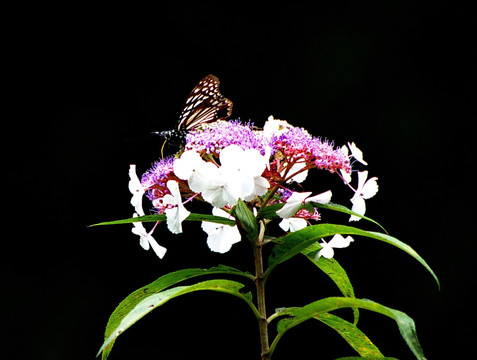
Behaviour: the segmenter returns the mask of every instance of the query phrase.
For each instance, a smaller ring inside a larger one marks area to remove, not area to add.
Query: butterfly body
[[[174,130],[161,131],[157,132],[153,132],[154,135],[157,135],[162,137],[170,143],[170,144],[175,145],[180,145],[185,143],[185,137],[187,133],[188,132],[184,131],[173,129]]]
[[[185,103],[181,114],[179,120],[177,129],[165,131],[155,132],[153,134],[163,137],[171,143],[177,145],[184,144],[186,134],[190,131],[196,129],[205,124],[225,119],[231,115],[233,103],[222,95],[219,90],[219,79],[213,75],[206,75],[192,90]]]

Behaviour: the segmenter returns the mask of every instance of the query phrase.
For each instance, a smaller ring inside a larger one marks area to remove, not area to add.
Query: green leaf
[[[369,357],[342,357],[335,360],[398,360],[397,358],[391,357],[378,357],[373,356]]]
[[[324,313],[314,317],[317,320],[327,325],[333,329],[346,340],[347,343],[362,357],[378,357],[383,358],[383,356],[377,347],[372,343],[370,339],[353,324],[337,316],[328,313]]]
[[[280,217],[275,213],[285,205],[284,203],[276,203],[278,204],[274,204],[267,206],[266,206],[260,209],[257,216],[259,219],[264,218],[269,219],[271,220]]]
[[[241,290],[244,286],[243,284],[229,280],[208,280],[194,285],[186,286],[179,286],[148,296],[131,308],[129,312],[122,317],[120,322],[116,327],[112,328],[99,351],[97,357],[103,351],[102,360],[107,358],[117,337],[139,320],[154,309],[164,304],[168,301],[178,296],[197,291],[207,290],[225,293],[241,298],[253,309],[258,318],[258,312],[254,307],[250,293],[243,294]]]
[[[343,295],[347,297],[355,297],[353,287],[346,272],[337,261],[333,258],[329,259],[322,257],[317,261],[315,260],[315,256],[317,252],[322,248],[318,243],[315,243],[303,250],[302,253],[314,264],[333,280]]]
[[[158,214],[154,215],[148,215],[137,217],[98,223],[89,226],[91,227],[96,226],[110,225],[127,224],[135,222],[149,222],[166,221],[167,219],[165,214]],[[205,221],[223,224],[234,226],[236,221],[229,219],[223,217],[206,214],[201,214],[191,213],[186,219],[186,221]]]
[[[387,233],[386,229],[376,221],[368,217],[359,214],[342,205],[338,204],[330,203],[324,204],[313,202],[307,202],[309,203],[303,204],[301,208],[307,208],[311,212],[313,212],[313,207],[314,207],[345,213],[351,215],[357,216],[378,226],[386,233]],[[275,213],[285,205],[282,203],[269,205],[263,208],[258,212],[258,218],[264,218],[272,220],[279,217],[279,216]]]
[[[386,234],[387,232],[384,227],[374,220],[368,217],[359,214],[342,205],[330,203],[324,204],[312,202],[312,204],[316,207],[335,211],[345,213],[347,214],[356,216],[373,223],[381,228]]]
[[[333,258],[329,259],[322,257],[317,261],[315,258],[316,253],[321,249],[321,246],[316,242],[302,251],[303,256],[304,255],[314,264],[327,275],[329,276],[331,280],[335,283],[343,295],[347,297],[355,298],[354,290],[349,278],[345,270],[341,266],[338,261]],[[353,308],[354,320],[354,324],[356,325],[358,321],[359,317],[359,311],[357,308]]]
[[[418,261],[429,271],[436,281],[439,287],[440,286],[438,278],[429,266],[410,246],[391,236],[381,233],[362,230],[351,226],[332,224],[320,224],[311,226],[298,231],[289,233],[280,239],[281,243],[275,246],[268,260],[269,267],[265,273],[266,277],[274,267],[294,256],[306,248],[319,239],[337,234],[356,235],[375,239],[392,245],[400,249]]]
[[[235,275],[245,277],[253,281],[254,277],[248,273],[243,272],[234,268],[222,265],[217,266],[207,270],[194,268],[190,269],[185,269],[170,273],[162,276],[153,282],[145,286],[140,288],[132,293],[122,301],[110,316],[105,332],[105,340],[111,339],[108,343],[104,343],[100,351],[104,350],[103,355],[103,360],[107,357],[116,337],[112,337],[113,333],[118,330],[124,318],[140,304],[151,296],[159,294],[164,292],[164,290],[182,281],[193,278],[198,276],[220,274]],[[143,305],[148,303],[144,302]]]
[[[278,239],[280,243],[275,245],[269,258],[268,259],[268,268],[265,273],[265,277],[272,271],[274,267],[296,255],[322,237],[330,236],[335,234],[336,228],[327,224],[320,224],[307,227],[301,230],[295,232],[291,232],[281,238]]]
[[[292,313],[292,317],[280,320],[277,325],[277,329],[278,333],[270,348],[270,353],[273,352],[278,342],[285,332],[305,321],[316,317],[334,310],[350,307],[356,307],[372,311],[389,317],[396,321],[401,334],[403,338],[417,359],[421,360],[425,359],[422,349],[418,341],[414,322],[409,316],[402,312],[379,304],[370,300],[341,297],[331,297],[316,301],[301,308]]]
[[[243,229],[245,230],[247,238],[251,241],[255,240],[258,235],[258,226],[257,221],[253,213],[240,198],[237,203],[234,207],[232,211],[232,215],[237,219]]]
[[[369,231],[365,231],[366,235],[362,235],[382,241],[395,246],[402,250],[408,254],[421,263],[430,273],[434,278],[437,284],[440,290],[440,283],[437,276],[434,272],[430,267],[418,253],[408,245],[393,237],[389,235],[376,232]]]

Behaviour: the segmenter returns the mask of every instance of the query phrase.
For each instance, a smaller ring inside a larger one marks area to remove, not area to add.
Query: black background
[[[234,102],[233,118],[252,121],[260,127],[270,113],[340,145],[353,140],[363,150],[370,174],[379,178],[380,191],[368,204],[368,215],[383,224],[390,233],[412,246],[434,268],[443,286],[439,292],[431,276],[416,261],[395,248],[367,239],[358,239],[346,250],[336,251],[336,258],[348,271],[358,297],[368,298],[405,312],[415,319],[420,340],[428,359],[438,359],[450,351],[453,359],[469,354],[471,345],[466,323],[471,323],[470,292],[475,282],[470,274],[475,253],[472,208],[475,197],[471,127],[475,114],[475,61],[471,58],[474,34],[468,10],[459,6],[398,2],[349,5],[279,6],[258,10],[256,5],[189,5],[131,9],[126,6],[19,9],[11,13],[4,50],[8,114],[4,122],[5,207],[8,214],[3,237],[2,353],[20,358],[51,359],[93,359],[102,342],[103,332],[110,313],[127,294],[172,270],[188,267],[208,267],[223,263],[252,271],[249,249],[245,239],[225,255],[210,253],[199,224],[186,224],[182,235],[173,236],[162,226],[154,235],[169,251],[163,260],[141,249],[129,226],[87,228],[88,224],[131,216],[127,175],[129,163],[136,163],[141,174],[160,156],[161,140],[150,136],[148,132],[173,128],[185,98],[199,79],[210,72],[221,78],[221,92]],[[205,355],[210,359],[250,359],[259,357],[258,329],[251,313],[238,299],[215,293],[197,293],[174,300],[137,323],[117,340],[110,359],[160,358],[182,359]],[[323,297],[339,294],[329,280],[299,256],[276,269],[269,282],[269,312],[280,306],[300,306]],[[330,359],[355,355],[352,349],[331,330],[310,321],[284,335],[273,359],[308,358]],[[406,359],[413,358],[392,320],[363,310],[359,324],[385,355]],[[317,172],[304,185],[307,190],[318,192],[340,183],[337,177]],[[349,192],[337,185],[334,200],[348,205]],[[323,213],[324,220],[346,223],[347,218]],[[372,225],[360,221],[361,228],[376,230]]]

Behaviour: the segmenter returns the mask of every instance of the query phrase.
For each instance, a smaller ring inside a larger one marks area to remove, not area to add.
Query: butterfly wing
[[[178,130],[180,131],[184,131],[196,128],[203,124],[219,120],[223,120],[231,115],[233,103],[222,95],[219,90],[219,79],[213,75],[207,75],[200,81],[192,91],[187,99],[179,119]]]

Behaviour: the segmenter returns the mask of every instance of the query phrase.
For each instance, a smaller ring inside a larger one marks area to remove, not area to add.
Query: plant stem
[[[254,248],[255,272],[255,280],[257,295],[257,299],[258,311],[260,315],[259,323],[259,327],[261,346],[261,360],[270,360],[269,348],[268,329],[268,324],[265,300],[265,285],[266,279],[264,276],[262,247],[263,249],[263,240],[265,228],[264,224],[261,220],[259,234],[253,246]]]

